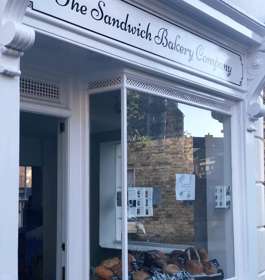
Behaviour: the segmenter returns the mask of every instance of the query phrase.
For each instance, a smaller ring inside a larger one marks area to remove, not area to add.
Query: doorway
[[[61,242],[58,232],[62,224],[58,208],[62,203],[58,201],[62,198],[58,184],[58,129],[60,126],[60,122],[59,118],[22,112],[20,122],[20,171],[19,194],[19,252],[18,256],[19,270],[19,280],[45,280],[43,279],[56,280],[58,273],[58,255]]]

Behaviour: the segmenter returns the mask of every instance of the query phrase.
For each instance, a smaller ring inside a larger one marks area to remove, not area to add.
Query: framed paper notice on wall
[[[180,174],[176,174],[176,200],[181,201],[190,201],[195,200],[195,175],[193,174],[188,174],[182,173]]]

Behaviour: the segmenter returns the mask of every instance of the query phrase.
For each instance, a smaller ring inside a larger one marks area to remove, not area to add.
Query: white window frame
[[[230,117],[231,167],[232,165],[232,196],[235,198],[240,195],[240,199],[234,199],[232,204],[233,218],[234,257],[235,276],[225,280],[234,280],[243,279],[248,268],[243,268],[243,263],[246,263],[246,252],[242,252],[242,248],[241,244],[246,240],[246,225],[244,222],[247,217],[246,210],[242,211],[245,200],[244,199],[245,181],[241,178],[244,178],[244,163],[242,152],[244,148],[244,134],[242,121],[244,120],[242,103],[215,95],[211,95],[200,90],[192,90],[187,87],[174,84],[168,81],[126,69],[122,71],[120,75],[110,76],[104,80],[89,82],[89,93],[100,93],[110,91],[117,89],[121,89],[122,135],[122,184],[123,188],[122,195],[122,211],[123,215],[122,224],[122,249],[123,271],[123,280],[128,280],[128,224],[127,219],[128,215],[127,210],[127,124],[127,90],[129,89],[167,98],[189,105],[222,113]]]

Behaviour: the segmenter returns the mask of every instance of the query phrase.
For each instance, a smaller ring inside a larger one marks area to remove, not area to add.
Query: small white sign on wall
[[[146,217],[150,217],[153,216],[153,188],[149,187],[128,187],[128,218]]]
[[[194,174],[190,174],[182,173],[180,174],[176,174],[176,200],[183,201],[190,201],[195,200],[195,176]]]

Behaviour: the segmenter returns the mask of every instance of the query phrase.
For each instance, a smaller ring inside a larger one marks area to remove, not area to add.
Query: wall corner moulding
[[[265,108],[260,100],[261,96],[261,93],[263,90],[265,82],[265,42],[260,47],[248,55],[247,62],[248,62],[247,67],[247,88],[248,92],[247,99],[247,107],[248,105],[247,112],[248,116],[249,124],[248,132],[255,132],[255,124],[258,119],[265,116]]]
[[[26,9],[29,4],[29,0],[4,0],[1,8],[0,9],[0,61],[0,74],[1,74],[13,77],[20,75],[19,63],[19,59],[27,49],[33,45],[35,38],[35,32],[32,28],[25,26],[22,22]]]
[[[248,54],[247,61],[247,92],[248,92],[246,101],[247,103],[247,119],[248,121],[247,130],[250,134],[256,131],[256,124],[259,119],[265,116],[265,107],[262,100],[261,94],[264,88],[265,80],[265,44],[262,45]]]

